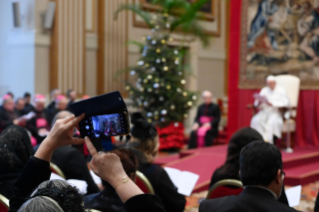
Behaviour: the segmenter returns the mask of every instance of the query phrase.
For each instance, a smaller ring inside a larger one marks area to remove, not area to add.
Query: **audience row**
[[[76,128],[78,123],[84,116],[75,117],[68,111],[63,110],[56,113],[51,122],[46,119],[48,124],[47,132],[37,146],[33,147],[31,143],[30,136],[25,129],[29,130],[33,134],[28,126],[31,120],[23,124],[15,124],[15,119],[6,125],[0,115],[0,119],[3,129],[0,135],[0,193],[10,200],[10,211],[84,211],[88,209],[94,209],[102,211],[169,211],[180,212],[184,211],[186,202],[185,197],[179,193],[166,172],[163,168],[153,163],[158,151],[159,145],[158,134],[156,128],[145,120],[141,114],[133,114],[131,120],[133,125],[130,141],[126,144],[118,147],[114,146],[112,153],[98,152],[88,138],[83,139],[78,136]],[[284,191],[284,175],[281,154],[277,147],[263,141],[262,136],[256,131],[250,128],[243,128],[235,133],[229,141],[226,162],[213,173],[210,186],[223,179],[234,179],[241,180],[245,188],[241,194],[215,199],[201,201],[199,212],[222,211],[297,211],[288,206],[288,202]],[[50,162],[54,163],[60,167],[67,179],[78,179],[86,181],[88,185],[88,191],[86,196],[82,196],[80,192],[65,181],[55,180],[50,180]],[[92,159],[89,164],[91,170],[103,180],[103,190],[101,191],[94,182],[88,168],[84,155],[73,146],[83,145],[84,141]],[[137,169],[145,175],[153,187],[156,195],[144,194],[135,183]],[[37,102],[42,102],[44,107],[43,96],[35,96],[33,112],[41,108]],[[7,108],[11,103],[12,97],[5,97],[2,109]],[[17,101],[16,110],[23,111]],[[60,101],[55,101],[55,106]],[[45,109],[49,110],[50,105]]]

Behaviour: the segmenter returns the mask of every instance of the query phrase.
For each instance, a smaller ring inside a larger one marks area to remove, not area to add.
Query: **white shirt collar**
[[[276,194],[274,192],[267,188],[261,186],[257,186],[249,185],[250,186],[246,186],[243,188],[250,187],[255,187],[263,189],[268,191],[273,195],[276,200],[278,199]]]

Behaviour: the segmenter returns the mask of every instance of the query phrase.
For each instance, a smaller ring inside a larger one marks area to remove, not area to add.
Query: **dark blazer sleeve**
[[[159,173],[159,184],[155,186],[154,187],[155,193],[160,197],[163,202],[164,205],[167,212],[183,212],[185,208],[186,201],[185,197],[177,192],[177,188],[175,186],[172,182],[167,173],[163,168]]]
[[[212,122],[211,121],[211,126],[215,128],[218,127],[220,120],[221,116],[221,112],[219,107],[218,105],[214,105],[215,109],[214,107],[213,116],[214,118]]]
[[[45,181],[50,179],[51,171],[49,162],[39,159],[35,157],[31,156],[24,169],[17,181],[15,183],[13,189],[13,196],[10,200],[10,208],[9,212],[13,212],[18,211],[21,206],[28,200],[28,196],[36,189],[38,185]]]
[[[3,110],[4,109],[0,109],[0,131],[11,125],[13,125],[13,121],[9,120],[7,115],[6,114]]]
[[[125,207],[127,211],[128,212],[165,212],[165,210],[163,204],[161,200],[158,196],[149,194],[140,194],[142,195],[138,195],[131,198],[125,202]]]

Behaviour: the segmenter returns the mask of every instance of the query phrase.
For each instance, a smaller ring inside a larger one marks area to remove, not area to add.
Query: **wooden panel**
[[[113,91],[118,89],[125,97],[125,87],[124,83],[127,78],[125,74],[121,74],[116,80],[116,76],[119,70],[121,70],[127,67],[128,55],[127,47],[128,19],[127,20],[128,14],[127,12],[121,12],[119,15],[117,20],[114,20],[114,12],[118,9],[119,5],[127,3],[127,0],[107,1],[99,0],[98,5],[98,29],[99,45],[98,56],[97,89],[97,93],[100,94]]]
[[[57,88],[64,92],[71,88],[76,90],[78,94],[83,95],[85,91],[85,82],[84,78],[85,74],[85,7],[85,0],[54,0],[57,4],[54,24],[52,36],[51,58],[50,83],[50,89]]]

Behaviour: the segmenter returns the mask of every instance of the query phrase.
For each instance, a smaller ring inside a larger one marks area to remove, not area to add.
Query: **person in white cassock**
[[[285,89],[281,87],[276,84],[276,78],[273,76],[268,76],[266,80],[267,86],[262,89],[259,94],[255,94],[254,97],[256,99],[254,105],[260,110],[257,114],[253,116],[250,126],[254,129],[258,131],[263,137],[266,142],[274,143],[274,136],[281,139],[281,132],[283,124],[283,119],[281,114],[279,110],[280,107],[289,107],[289,100],[287,95]]]

